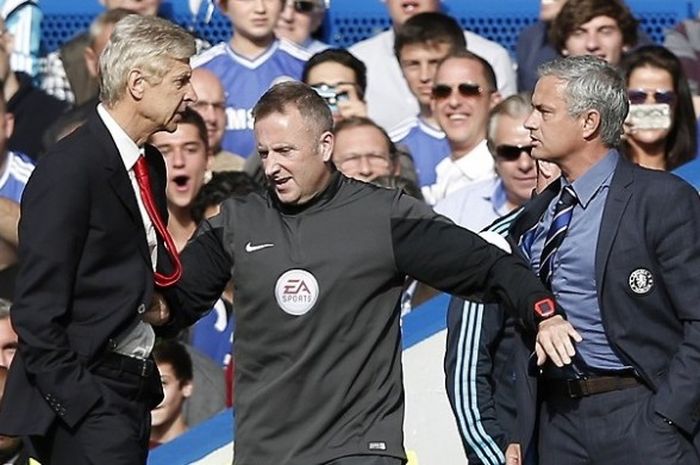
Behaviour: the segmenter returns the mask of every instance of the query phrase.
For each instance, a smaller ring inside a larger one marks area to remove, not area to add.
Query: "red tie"
[[[174,285],[180,278],[182,274],[182,266],[175,246],[172,238],[163,223],[157,211],[150,187],[150,183],[147,163],[144,156],[140,156],[134,167],[134,171],[144,206],[157,232],[164,241],[174,269],[171,275],[166,275],[156,272],[154,276],[155,284],[160,287],[168,287]]]

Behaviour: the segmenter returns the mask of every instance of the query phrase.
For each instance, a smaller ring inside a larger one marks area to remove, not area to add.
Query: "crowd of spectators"
[[[168,170],[168,228],[180,251],[203,218],[213,215],[224,198],[264,188],[265,177],[254,143],[252,109],[260,96],[274,83],[291,79],[305,82],[325,98],[334,115],[335,148],[332,159],[337,169],[349,177],[399,188],[424,200],[458,224],[477,231],[528,201],[536,180],[528,131],[523,127],[540,64],[560,56],[597,55],[618,68],[626,82],[631,108],[621,148],[622,154],[639,165],[658,170],[679,170],[685,178],[697,180],[697,169],[689,170],[698,154],[697,108],[700,74],[700,19],[687,19],[667,34],[665,46],[652,44],[624,0],[542,0],[539,21],[521,31],[514,58],[499,44],[461,28],[455,19],[442,12],[440,0],[385,0],[391,28],[346,49],[333,48],[317,37],[330,4],[323,0],[218,0],[216,6],[232,21],[232,39],[215,45],[198,41],[200,52],[193,59],[192,85],[199,96],[173,133],[157,133],[150,141],[164,155]],[[160,1],[103,0],[105,11],[94,19],[92,25],[46,57],[37,56],[41,11],[36,2],[24,2],[13,10],[9,0],[0,3],[0,109],[0,196],[10,204],[0,204],[0,297],[11,299],[15,262],[17,211],[24,185],[47,148],[82,124],[99,101],[100,57],[115,23],[129,14],[156,15]],[[234,349],[234,286],[231,282],[215,308],[176,343],[161,342],[155,353],[168,401],[153,411],[153,446],[170,440],[233,402]],[[2,347],[0,365],[6,366],[13,350]],[[0,310],[0,327],[8,321]]]

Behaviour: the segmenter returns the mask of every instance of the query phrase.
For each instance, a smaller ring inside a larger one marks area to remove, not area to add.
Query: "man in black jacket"
[[[397,191],[381,188],[341,176],[330,160],[333,148],[332,116],[324,100],[305,84],[289,82],[271,87],[254,108],[256,145],[270,186],[267,193],[235,197],[224,202],[219,215],[203,223],[182,254],[184,274],[181,283],[165,292],[170,307],[190,309],[193,318],[213,303],[231,277],[236,286],[234,308],[236,315],[236,463],[240,465],[399,464],[405,461],[402,432],[404,405],[400,357],[399,297],[407,274],[436,288],[464,295],[480,293],[487,300],[499,299],[530,325],[555,313],[555,301],[523,263],[432,212],[428,206]]]

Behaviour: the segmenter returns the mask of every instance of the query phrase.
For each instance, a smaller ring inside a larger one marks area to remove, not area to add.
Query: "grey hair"
[[[526,92],[512,95],[500,102],[491,110],[487,130],[487,146],[493,155],[495,151],[495,135],[499,118],[501,116],[508,116],[513,118],[526,117],[532,111],[531,94]]]
[[[589,110],[597,110],[600,114],[600,136],[603,143],[608,147],[616,147],[620,144],[620,140],[623,130],[623,124],[629,109],[629,104],[624,81],[615,69],[603,60],[597,57],[585,55],[581,56],[561,58],[541,65],[537,70],[540,77],[553,76],[566,82],[564,98],[566,102],[569,115],[575,118]]]
[[[10,314],[11,302],[5,299],[1,298],[0,299],[0,320],[4,320],[5,319],[10,318]]]
[[[193,36],[180,27],[164,19],[137,15],[129,15],[116,23],[108,43],[100,57],[100,98],[108,107],[117,102],[125,94],[129,72],[136,68],[141,69],[145,75],[160,80],[169,70],[169,60],[187,61],[195,52],[195,42]]]

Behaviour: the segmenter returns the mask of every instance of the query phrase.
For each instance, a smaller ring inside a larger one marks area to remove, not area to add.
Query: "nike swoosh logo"
[[[252,245],[249,241],[245,246],[245,250],[249,253],[257,251],[263,249],[271,247],[275,246],[274,245],[273,243],[267,243],[256,245]]]

